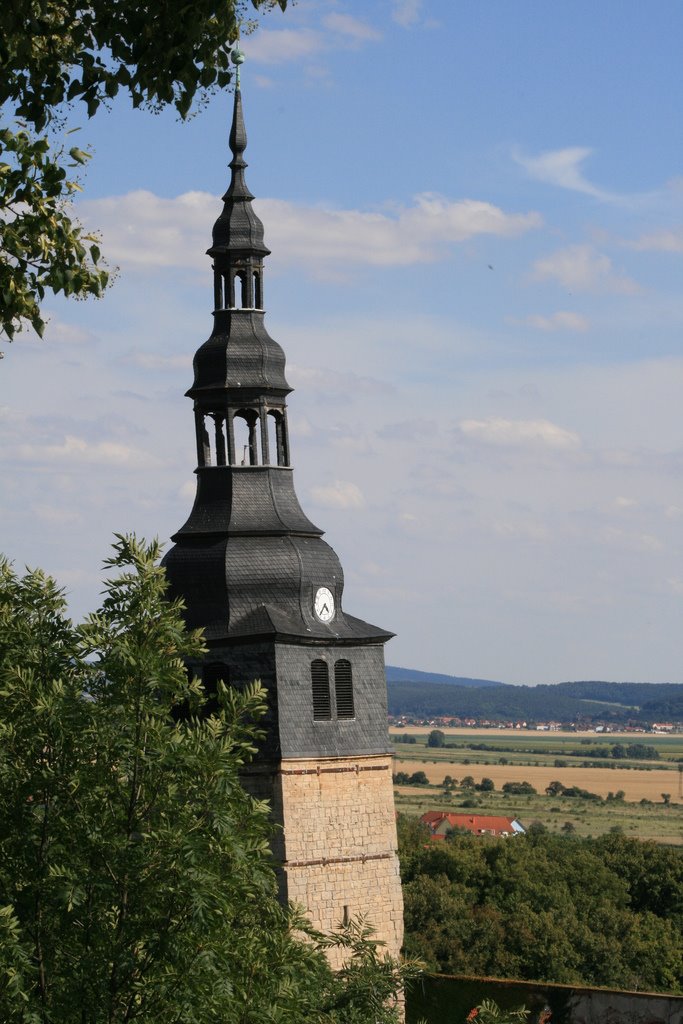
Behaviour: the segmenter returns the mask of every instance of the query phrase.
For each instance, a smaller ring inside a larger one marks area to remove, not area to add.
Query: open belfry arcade
[[[194,355],[194,380],[187,394],[193,401],[197,447],[197,492],[192,510],[164,559],[172,597],[183,597],[187,626],[203,629],[208,652],[202,664],[189,666],[211,689],[219,679],[235,687],[259,679],[268,692],[266,737],[253,764],[246,770],[243,782],[254,795],[269,801],[277,828],[274,844],[282,899],[303,906],[315,928],[326,931],[363,912],[388,952],[397,956],[402,942],[402,903],[388,733],[384,645],[393,634],[348,614],[343,607],[343,573],[339,558],[301,508],[294,489],[287,424],[287,384],[283,349],[267,333],[264,322],[264,260],[269,254],[245,179],[246,135],[238,75],[230,135],[231,179],[208,253],[213,262],[214,324],[212,334]]]

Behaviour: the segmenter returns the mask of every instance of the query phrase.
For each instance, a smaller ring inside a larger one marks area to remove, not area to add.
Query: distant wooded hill
[[[399,670],[406,675],[399,679],[391,675],[398,670],[388,670],[389,714],[416,717],[447,716],[497,720],[558,721],[604,721],[616,724],[631,719],[645,722],[683,720],[683,684],[626,683],[598,681],[567,682],[554,685],[522,686],[474,680],[461,681],[456,677],[445,677],[449,682],[430,680],[430,674]]]
[[[428,683],[433,683],[473,687],[483,687],[502,686],[507,685],[499,681],[455,676],[421,671],[386,665],[386,676],[388,681],[393,682]]]

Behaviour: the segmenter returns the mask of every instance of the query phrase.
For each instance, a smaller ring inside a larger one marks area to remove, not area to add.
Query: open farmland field
[[[683,806],[676,804],[666,806],[661,802],[649,805],[624,801],[596,803],[575,798],[549,797],[544,794],[521,796],[507,796],[500,792],[475,794],[477,807],[463,807],[464,802],[472,802],[471,795],[458,791],[445,795],[442,789],[422,786],[396,786],[395,791],[396,810],[416,817],[430,810],[452,811],[458,813],[507,815],[517,817],[527,829],[533,822],[540,822],[550,833],[561,834],[569,828],[578,836],[597,836],[616,829],[627,836],[672,845],[683,845]]]
[[[422,769],[432,784],[438,785],[443,781],[445,774],[450,774],[459,780],[464,775],[470,775],[479,783],[484,775],[493,780],[497,790],[506,782],[528,781],[540,792],[544,791],[551,781],[557,780],[567,787],[576,786],[605,797],[611,792],[623,790],[627,801],[650,800],[654,802],[662,802],[662,792],[669,792],[673,802],[683,798],[678,792],[683,775],[675,770],[662,768],[634,769],[567,767],[504,765],[490,764],[485,766],[472,764],[467,765],[445,762],[440,759],[436,764],[430,759],[404,759],[402,751],[396,754],[394,771],[405,771],[411,774]]]
[[[594,729],[570,731],[562,730],[551,730],[545,731],[534,728],[513,728],[493,726],[486,727],[408,725],[390,725],[389,730],[392,735],[408,734],[428,735],[432,728],[439,728],[448,736],[472,737],[490,739],[497,737],[509,738],[514,741],[516,737],[528,738],[565,740],[577,737],[598,740],[609,738],[623,739],[674,740],[683,748],[683,733],[647,733],[627,731],[616,731],[596,733]]]
[[[654,746],[663,760],[683,759],[683,734],[605,733],[597,734],[593,731],[563,732],[545,732],[524,729],[472,728],[438,727],[445,735],[447,743],[457,744],[456,750],[472,744],[481,744],[493,749],[516,754],[528,751],[542,752],[546,751],[553,756],[565,756],[571,750],[580,749],[583,756],[590,756],[592,749],[616,743],[628,744],[639,743]],[[408,726],[402,727],[390,726],[389,731],[391,739],[401,747],[400,738],[409,736],[415,738],[417,746],[426,746],[431,728],[426,726]]]
[[[392,727],[390,733],[396,755],[405,760],[426,760],[473,767],[495,764],[609,770],[657,769],[677,772],[683,765],[683,734],[674,735],[569,733],[543,733],[525,730],[467,730],[443,729],[445,744],[440,747],[428,747],[429,730],[419,727],[400,729]],[[626,756],[628,749],[650,750],[651,758]],[[621,748],[621,757],[610,756],[616,745]]]
[[[567,825],[579,835],[598,835],[615,828],[634,837],[674,844],[683,844],[683,763],[683,736],[574,734],[511,730],[444,729],[447,743],[457,743],[457,747],[427,747],[428,730],[421,728],[392,730],[395,755],[394,771],[411,774],[424,770],[430,786],[400,786],[395,789],[397,809],[410,814],[421,814],[430,809],[452,810],[467,813],[517,815],[525,826],[536,820],[555,833]],[[643,743],[656,748],[659,760],[616,759],[598,756],[600,749],[618,743]],[[554,780],[568,787],[575,786],[605,798],[622,790],[625,800],[594,801],[573,797],[549,797],[543,791]],[[484,776],[494,781],[495,792],[485,793],[459,788],[445,793],[441,785],[447,774],[459,781],[468,774],[479,784]],[[504,782],[528,782],[538,791],[536,795],[505,795],[501,791]],[[415,736],[415,743],[399,742],[401,735]],[[670,805],[666,806],[661,794],[670,794]]]

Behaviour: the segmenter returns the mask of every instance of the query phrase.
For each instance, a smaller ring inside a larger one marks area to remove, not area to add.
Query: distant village
[[[413,716],[398,716],[388,715],[389,726],[398,728],[413,726],[433,728],[459,728],[511,730],[527,730],[541,732],[592,732],[603,735],[613,733],[654,734],[670,734],[683,732],[683,724],[669,722],[612,724],[606,723],[594,723],[521,720],[491,720],[487,718],[464,718],[449,716],[437,716],[430,718],[424,718]]]

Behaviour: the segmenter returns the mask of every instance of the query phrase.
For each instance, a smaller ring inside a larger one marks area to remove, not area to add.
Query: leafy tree
[[[429,780],[426,774],[423,770],[421,770],[414,773],[410,776],[408,780],[408,784],[413,785],[429,785]]]
[[[638,743],[634,744],[629,744],[626,749],[626,756],[633,759],[652,760],[660,760],[660,754],[656,747],[647,744]]]
[[[578,798],[598,802],[602,799],[599,794],[596,794],[577,786],[564,787],[561,795],[564,797],[573,798]]]
[[[230,53],[248,8],[246,0],[197,0],[189,6],[181,0],[170,0],[162,5],[148,0],[28,0],[0,5],[0,103],[6,123],[0,125],[0,314],[0,330],[10,341],[28,322],[40,336],[45,328],[40,306],[47,290],[73,297],[100,296],[109,281],[95,237],[86,236],[67,205],[80,187],[70,170],[86,162],[90,154],[66,143],[61,136],[72,104],[82,105],[90,118],[120,92],[127,94],[134,107],[145,106],[158,110],[171,104],[183,118],[214,89],[225,88],[231,81]],[[249,0],[252,8],[286,6],[287,0]]]
[[[87,233],[70,217],[68,202],[81,187],[71,171],[86,162],[90,155],[75,147],[70,147],[68,163],[62,148],[51,148],[47,138],[33,135],[20,125],[17,130],[0,127],[0,206],[3,212],[0,222],[0,328],[10,341],[26,320],[41,337],[45,326],[39,307],[47,289],[69,296],[101,296],[110,276],[100,262],[100,252],[96,236]]]
[[[492,779],[487,777],[483,777],[480,783],[476,785],[476,789],[482,792],[491,792],[495,791],[495,785]]]
[[[454,835],[445,844],[406,843],[406,828],[399,830],[405,905],[406,949],[425,958],[433,969],[447,973],[492,976],[553,982],[680,992],[683,986],[683,858],[677,848],[662,848],[611,833],[596,840],[539,834],[529,841]]]
[[[446,737],[445,734],[442,730],[434,729],[429,734],[427,742],[427,747],[438,748],[445,746]]]
[[[265,1020],[349,1024],[397,1019],[389,1000],[404,976],[403,967],[377,953],[364,922],[352,922],[333,937],[318,936],[300,916],[279,907],[269,849],[268,808],[240,787],[239,771],[255,752],[265,693],[256,682],[240,692],[220,685],[210,706],[198,680],[188,677],[184,663],[203,654],[201,636],[185,632],[178,604],[165,601],[166,579],[157,562],[159,547],[120,537],[108,564],[116,574],[108,583],[101,609],[77,628],[66,618],[63,594],[38,571],[19,579],[4,561],[0,566],[0,821],[0,1019],[8,1024],[118,1024],[135,1021],[141,1024],[245,1024]],[[341,946],[349,955],[345,973],[333,976],[323,951],[330,945]],[[293,938],[293,929],[308,934],[308,942]]]
[[[460,785],[462,789],[475,789],[476,784],[474,779],[472,775],[467,775],[461,779]]]
[[[527,781],[521,781],[519,782],[508,782],[503,784],[502,789],[503,792],[515,795],[531,795],[536,794],[537,791],[533,785]]]

